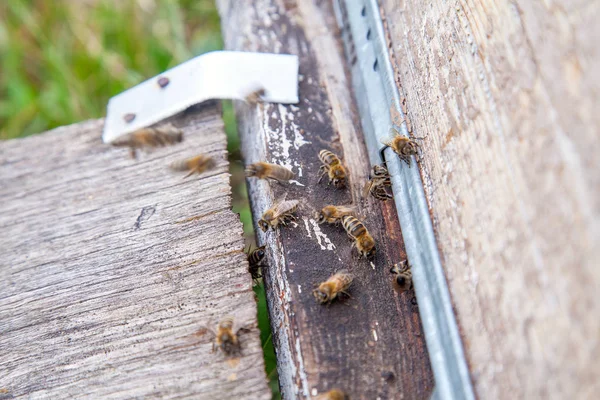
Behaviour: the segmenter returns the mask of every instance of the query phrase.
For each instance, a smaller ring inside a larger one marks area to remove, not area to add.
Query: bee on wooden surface
[[[316,397],[316,400],[350,400],[350,398],[346,393],[339,389],[333,389]]]
[[[375,241],[366,228],[363,223],[353,216],[349,215],[342,217],[342,224],[347,233],[350,238],[354,239],[353,247],[356,247],[360,255],[368,259],[372,258],[374,255],[376,250],[375,245]]]
[[[262,277],[261,268],[266,268],[261,264],[266,254],[265,250],[265,246],[261,246],[247,253],[247,258],[249,265],[248,271],[249,271],[253,279],[256,280]]]
[[[134,160],[137,156],[136,151],[141,148],[162,147],[175,144],[181,142],[183,139],[183,131],[170,124],[151,128],[143,128],[133,132],[125,137],[117,140],[111,143],[113,146],[122,147],[129,147],[131,156]]]
[[[289,220],[296,220],[295,216],[293,215],[297,209],[299,202],[298,200],[285,200],[285,196],[278,201],[262,215],[262,218],[257,222],[264,233],[270,228],[275,229],[279,224],[286,225]]]
[[[323,207],[321,211],[317,214],[317,220],[319,224],[321,224],[326,222],[330,224],[336,224],[340,222],[343,216],[350,215],[354,215],[356,211],[352,208],[347,206],[342,206],[328,205]]]
[[[216,338],[213,344],[213,352],[217,348],[221,349],[226,355],[232,354],[238,352],[240,347],[237,332],[233,331],[234,322],[232,317],[226,317],[221,320],[217,326]]]
[[[333,183],[335,187],[339,189],[345,187],[346,185],[347,174],[345,168],[342,164],[341,160],[333,153],[327,150],[321,150],[319,153],[319,158],[322,164],[320,168],[321,173],[318,182],[320,182],[325,174],[327,174],[329,179],[329,184]]]
[[[255,105],[258,103],[262,102],[266,92],[264,88],[258,88],[253,90],[245,96],[245,101],[250,104]]]
[[[395,264],[390,270],[391,273],[395,275],[394,280],[396,290],[400,293],[409,290],[413,289],[412,274],[409,263],[406,260],[398,264]]]
[[[278,182],[287,182],[295,177],[295,175],[292,171],[285,167],[278,165],[265,162],[256,162],[248,166],[245,171],[246,177],[256,177],[259,179],[269,179],[274,180]]]
[[[184,179],[190,176],[195,173],[200,174],[214,167],[216,164],[213,158],[209,156],[203,154],[184,160],[173,162],[170,166],[171,169],[175,171],[190,171],[184,178]]]
[[[420,150],[420,146],[414,139],[400,135],[395,128],[391,128],[391,133],[395,135],[393,138],[387,141],[382,141],[383,144],[389,147],[405,162],[410,166],[410,156],[417,156]]]
[[[369,193],[375,198],[379,200],[385,201],[394,197],[385,188],[391,186],[391,179],[389,173],[387,169],[384,165],[376,165],[372,167],[369,181],[365,185],[363,191],[363,198],[366,198]]]
[[[324,282],[320,283],[317,288],[313,290],[313,294],[316,300],[321,304],[330,303],[341,294],[349,295],[346,292],[355,277],[346,270],[341,270],[333,275]]]

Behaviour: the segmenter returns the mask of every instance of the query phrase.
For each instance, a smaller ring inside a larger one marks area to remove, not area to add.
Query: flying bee
[[[330,303],[341,294],[349,295],[346,292],[350,286],[354,278],[347,270],[341,270],[333,275],[324,282],[320,283],[317,288],[313,290],[313,294],[316,300],[321,304]]]
[[[262,102],[266,92],[264,88],[261,87],[253,90],[245,96],[245,101],[250,104],[255,105],[258,103]]]
[[[317,220],[319,224],[325,223],[326,222],[330,224],[336,223],[335,224],[339,223],[343,216],[355,214],[355,210],[351,207],[343,206],[328,205],[323,207],[321,211],[317,214]]]
[[[330,151],[326,150],[321,150],[319,153],[319,158],[322,164],[319,169],[321,172],[320,177],[318,181],[320,183],[324,175],[327,174],[329,179],[329,184],[333,183],[336,188],[340,189],[346,186],[346,182],[347,174],[345,169],[341,161],[335,154]]]
[[[117,140],[111,143],[113,146],[122,147],[129,147],[131,156],[134,160],[137,156],[136,151],[141,148],[148,147],[162,147],[175,144],[181,142],[183,139],[183,132],[179,129],[170,124],[151,128],[143,128],[133,132],[125,137]]]
[[[353,216],[347,215],[342,218],[342,224],[347,233],[350,238],[354,239],[353,247],[356,247],[360,255],[368,259],[372,258],[374,256],[376,249],[374,240],[363,223]]]
[[[412,274],[409,263],[406,260],[398,264],[395,264],[390,270],[391,273],[395,275],[394,279],[396,290],[400,293],[409,290],[413,289]]]
[[[418,156],[420,150],[420,146],[414,139],[400,135],[396,129],[392,127],[390,131],[393,135],[393,138],[387,141],[381,141],[385,146],[389,147],[405,162],[410,166],[410,156]]]
[[[247,253],[247,258],[249,265],[248,271],[249,271],[253,279],[257,280],[262,277],[261,268],[266,268],[261,264],[266,254],[265,250],[265,246],[261,246]]]
[[[175,171],[190,171],[184,178],[184,179],[190,176],[195,173],[200,174],[214,167],[216,164],[213,158],[209,156],[203,154],[184,160],[173,162],[170,166],[171,169]]]
[[[278,201],[262,215],[262,218],[257,222],[264,233],[271,227],[271,228],[275,229],[279,224],[286,225],[289,220],[296,220],[295,216],[293,215],[297,209],[299,202],[298,200],[285,200],[285,196]]]
[[[387,169],[384,165],[374,165],[371,172],[369,181],[365,185],[363,191],[363,198],[366,198],[369,193],[375,198],[379,200],[385,201],[392,198],[392,194],[387,192],[386,187],[391,186],[391,179],[389,173]]]
[[[278,165],[265,162],[256,162],[248,166],[245,171],[246,177],[256,177],[259,179],[269,179],[274,180],[278,182],[287,182],[295,177],[295,175],[292,171],[285,167]]]
[[[341,390],[339,389],[333,389],[316,397],[316,400],[350,400],[349,396]]]

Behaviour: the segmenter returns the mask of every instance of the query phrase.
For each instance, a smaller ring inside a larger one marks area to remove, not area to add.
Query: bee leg
[[[196,172],[195,168],[194,170],[191,170],[188,174],[183,177],[183,179],[185,179],[192,175]]]
[[[352,296],[348,293],[344,291],[339,292],[348,298],[352,298]]]
[[[137,155],[135,147],[131,147],[130,150],[130,155],[132,159],[137,159]]]
[[[319,178],[317,183],[320,183],[327,172],[326,170],[323,170],[320,174]],[[320,169],[320,170],[324,168],[324,167],[323,165]]]
[[[271,181],[273,181],[280,185],[284,186],[283,182],[280,180],[276,178],[269,177],[268,179]]]
[[[410,161],[410,157],[406,155],[402,154],[403,155],[399,155],[399,156],[403,162],[404,161],[410,168],[411,164]]]

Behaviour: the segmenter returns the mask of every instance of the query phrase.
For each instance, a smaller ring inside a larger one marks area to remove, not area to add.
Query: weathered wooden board
[[[242,358],[226,359],[221,352],[212,353],[211,333],[202,334],[201,327],[228,314],[254,327],[256,320],[256,306],[243,250],[242,224],[230,208],[230,193],[225,134],[217,108],[213,105],[174,120],[185,131],[183,143],[142,155],[138,161],[129,158],[128,151],[101,144],[101,119],[57,129],[42,135],[0,143],[0,246],[3,255],[0,265],[0,398],[202,398],[269,399],[258,329],[242,335]],[[167,167],[170,162],[201,153],[212,154],[219,162],[213,171],[184,180]]]
[[[300,103],[295,105],[260,104],[256,106],[237,104],[237,114],[246,164],[263,160],[290,167],[297,175],[297,182],[285,186],[249,179],[250,198],[255,221],[277,199],[287,193],[287,198],[301,200],[298,222],[278,231],[258,234],[258,243],[267,244],[269,268],[266,274],[266,287],[278,360],[281,390],[284,398],[310,398],[333,387],[341,387],[354,399],[372,399],[427,398],[434,386],[413,292],[398,295],[392,288],[392,278],[388,271],[391,265],[405,258],[396,214],[393,203],[362,202],[361,191],[370,168],[333,13],[329,2],[311,1],[222,1],[217,2],[222,17],[226,47],[232,49],[297,54],[300,59]],[[351,255],[351,242],[341,227],[318,225],[312,213],[328,204],[354,204],[379,245],[373,266]],[[347,301],[326,306],[318,305],[312,295],[313,286],[344,267],[357,276]],[[317,153],[322,148],[333,150],[344,159],[350,175],[350,188],[338,191],[325,183],[317,184],[319,163]]]
[[[498,2],[487,0],[452,1],[382,0],[382,10],[397,71],[397,79],[416,136],[426,136],[421,167],[442,256],[476,391],[481,398],[598,398],[600,394],[600,299],[597,294],[600,282],[600,115],[597,111],[600,93],[599,3],[594,1]]]

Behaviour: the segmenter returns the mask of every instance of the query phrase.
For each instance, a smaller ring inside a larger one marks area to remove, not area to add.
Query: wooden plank
[[[453,1],[383,0],[382,11],[387,27],[399,85],[416,136],[426,136],[423,146],[422,174],[476,392],[482,398],[597,398],[600,393],[600,320],[600,300],[596,294],[600,283],[600,173],[599,113],[592,111],[598,104],[600,89],[600,51],[598,47],[600,7],[598,2],[545,1],[497,2],[486,0]]]
[[[259,334],[256,324],[256,306],[245,259],[241,222],[230,208],[231,204],[225,133],[215,104],[173,120],[184,130],[184,143],[141,155],[138,161],[129,158],[128,150],[101,144],[102,120],[84,122],[28,138],[0,143],[0,220],[2,257],[0,272],[0,398],[220,398],[269,399]],[[242,357],[227,358],[220,352],[212,353],[212,336],[201,331],[202,325],[215,324],[226,314],[253,328],[240,336]],[[186,180],[168,169],[168,163],[203,152],[212,155],[219,163],[213,171]]]
[[[278,231],[264,234],[257,229],[259,243],[267,245],[269,268],[266,272],[266,288],[273,329],[273,338],[278,358],[281,390],[284,398],[310,398],[334,387],[342,388],[354,399],[426,398],[432,392],[433,382],[413,292],[398,294],[392,288],[391,265],[405,258],[394,205],[390,202],[384,204],[371,200],[363,205],[361,191],[369,170],[368,159],[333,13],[329,2],[301,1],[275,1],[239,2],[223,0],[217,2],[222,17],[226,47],[230,49],[298,54],[300,61],[300,103],[295,105],[260,104],[256,106],[235,104],[246,164],[262,160],[291,167],[296,174],[298,183],[281,185],[250,179],[249,190],[255,222],[285,192],[288,199],[299,199],[301,203],[298,222]],[[341,227],[318,225],[312,214],[327,204],[352,204],[357,208],[378,243],[374,266],[351,255],[351,242]],[[346,302],[323,306],[317,304],[312,294],[313,286],[345,267],[357,276]],[[349,172],[350,189],[338,190],[323,183],[317,185],[319,164],[317,153],[323,148],[332,150],[343,158]]]

